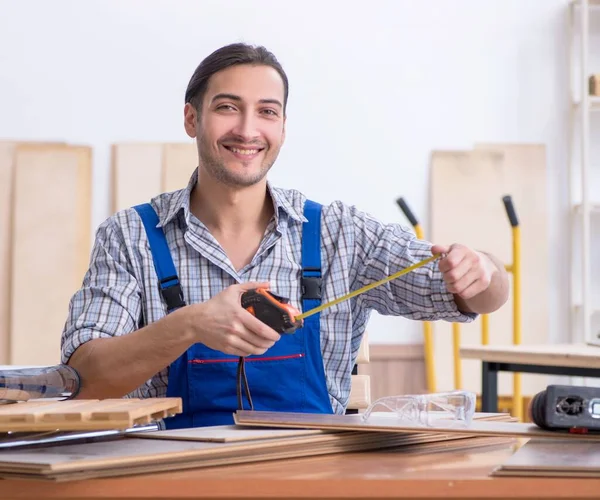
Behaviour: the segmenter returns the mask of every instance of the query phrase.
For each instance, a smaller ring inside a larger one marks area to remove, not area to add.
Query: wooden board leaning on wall
[[[186,187],[191,176],[197,166],[197,149],[194,142],[188,143],[121,143],[112,145],[112,180],[111,209],[113,213],[140,203],[149,202],[151,198],[161,193],[181,189]]]
[[[7,313],[0,316],[0,363],[23,365],[54,364],[60,361],[60,337],[72,293],[80,286],[89,258],[91,238],[91,149],[83,146],[71,146],[61,143],[14,142],[0,142],[0,171],[2,191],[0,210],[0,278],[1,282],[0,311]]]
[[[504,194],[512,197],[521,230],[521,275],[522,343],[533,344],[546,343],[548,339],[548,254],[546,184],[546,159],[544,146],[535,144],[480,144],[471,151],[434,151],[431,157],[430,223],[425,228],[426,238],[437,243],[448,244],[459,242],[480,250],[493,253],[506,264],[512,264],[512,232],[502,200]],[[437,387],[439,391],[453,389],[452,326],[445,322],[436,322],[434,326],[435,359]],[[489,317],[490,331],[490,344],[511,344],[513,331],[512,293],[507,304]],[[481,389],[481,362],[474,360],[466,360],[461,363],[463,388],[479,393]],[[522,395],[534,394],[545,387],[546,376],[522,374]],[[462,344],[477,344],[481,342],[481,320],[461,326]],[[500,373],[499,378],[499,394],[512,394],[512,374]]]

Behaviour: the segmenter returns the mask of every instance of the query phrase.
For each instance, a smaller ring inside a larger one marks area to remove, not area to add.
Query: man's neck
[[[231,188],[206,175],[198,178],[198,182],[192,192],[190,202],[190,210],[212,233],[230,236],[251,230],[258,230],[263,232],[273,214],[273,204],[267,192],[266,181],[260,182],[252,186],[241,188]]]

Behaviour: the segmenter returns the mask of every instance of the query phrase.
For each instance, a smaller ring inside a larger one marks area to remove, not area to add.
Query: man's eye
[[[226,104],[222,105],[221,105],[216,109],[221,110],[234,110],[235,108],[233,106]]]
[[[263,113],[273,116],[277,116],[277,112],[275,110],[271,109],[265,109],[264,108]]]

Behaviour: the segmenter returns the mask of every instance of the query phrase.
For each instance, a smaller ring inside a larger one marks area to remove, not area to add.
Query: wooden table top
[[[583,344],[548,344],[544,345],[465,345],[460,348],[460,356],[464,359],[476,359],[489,362],[533,364],[552,366],[558,366],[588,368],[600,368],[600,347]]]
[[[580,479],[491,477],[490,472],[514,453],[517,440],[503,445],[461,452],[451,451],[425,454],[416,452],[384,451],[352,453],[241,465],[223,466],[185,471],[107,479],[86,480],[60,483],[29,480],[0,480],[0,497],[19,499],[129,498],[134,499],[194,498],[247,499],[270,498],[376,499],[383,498],[446,498],[463,499],[486,498],[514,500],[540,498],[598,498],[600,490],[600,479]]]

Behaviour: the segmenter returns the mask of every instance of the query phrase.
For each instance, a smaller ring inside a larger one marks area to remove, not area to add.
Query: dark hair
[[[232,66],[244,64],[257,65],[265,65],[274,68],[282,78],[284,86],[284,113],[286,108],[288,96],[288,81],[287,76],[281,65],[273,54],[262,46],[254,46],[242,43],[235,43],[220,48],[213,52],[202,61],[196,69],[189,82],[185,95],[185,103],[191,103],[199,112],[201,107],[203,98],[207,88],[210,77],[216,73],[222,70]]]

